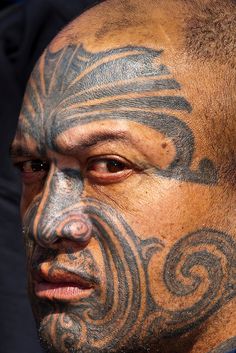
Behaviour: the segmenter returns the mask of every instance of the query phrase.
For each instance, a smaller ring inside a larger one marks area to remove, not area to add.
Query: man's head
[[[235,203],[236,199],[235,182],[236,126],[234,118],[235,100],[235,35],[231,33],[231,25],[235,20],[235,1],[196,1],[194,5],[189,1],[113,1],[108,0],[85,13],[59,34],[40,59],[32,74],[26,93],[13,149],[14,161],[22,169],[24,186],[21,204],[29,267],[29,291],[42,342],[49,352],[187,352],[204,332],[203,328],[221,312],[222,320],[229,321],[225,306],[233,303],[236,294],[235,279],[236,234]],[[221,338],[214,338],[212,344],[216,345]]]

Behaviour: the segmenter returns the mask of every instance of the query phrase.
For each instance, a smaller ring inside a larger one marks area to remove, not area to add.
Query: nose
[[[83,180],[79,171],[69,168],[60,170],[56,168],[53,169],[48,176],[38,208],[34,217],[33,228],[32,232],[35,239],[42,247],[49,247],[53,244],[61,239],[68,239],[83,244],[87,243],[90,239],[92,234],[92,225],[88,216],[83,211],[81,207],[81,197],[83,190]]]
[[[79,242],[83,243],[87,243],[90,239],[92,232],[92,225],[87,215],[83,214],[80,209],[74,209],[76,210],[65,212],[60,218],[60,220],[57,220],[58,225],[56,226],[55,224],[55,230],[54,232],[55,240],[58,238],[65,238]]]

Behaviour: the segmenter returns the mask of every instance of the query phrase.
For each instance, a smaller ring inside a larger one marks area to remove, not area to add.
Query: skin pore
[[[86,12],[60,33],[46,50],[36,66],[29,82],[12,151],[14,163],[22,171],[23,189],[21,207],[28,261],[29,292],[42,344],[47,352],[54,353],[158,352],[165,353],[223,353],[232,348],[235,342],[236,320],[234,316],[236,298],[235,135],[233,92],[235,80],[233,61],[228,64],[212,57],[205,61],[191,49],[191,39],[186,34],[192,9],[188,1],[122,1],[108,0]],[[227,90],[226,99],[221,95]]]

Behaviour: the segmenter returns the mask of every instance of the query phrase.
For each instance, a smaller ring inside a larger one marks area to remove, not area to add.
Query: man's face
[[[14,144],[15,163],[21,168],[23,179],[22,212],[28,259],[30,296],[42,340],[51,352],[98,352],[129,351],[142,352],[154,346],[156,351],[163,340],[188,332],[202,323],[234,296],[231,269],[236,267],[231,255],[236,249],[236,244],[228,233],[232,229],[228,220],[233,218],[232,199],[236,194],[226,195],[224,183],[220,183],[218,162],[203,130],[209,128],[207,121],[201,129],[200,109],[194,100],[201,101],[191,89],[190,74],[175,74],[165,61],[165,51],[138,46],[126,46],[94,52],[82,46],[69,45],[56,52],[46,51],[34,71],[28,86]]]

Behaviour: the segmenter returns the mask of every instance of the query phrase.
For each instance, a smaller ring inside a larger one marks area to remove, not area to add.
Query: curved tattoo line
[[[163,272],[163,279],[167,289],[175,301],[179,298],[184,297],[189,298],[190,295],[196,295],[197,290],[205,278],[207,273],[208,286],[202,296],[189,306],[187,300],[185,306],[180,310],[172,311],[162,307],[162,315],[168,319],[167,325],[168,329],[163,335],[165,337],[182,334],[196,327],[206,320],[232,298],[236,296],[236,244],[232,237],[222,232],[205,228],[181,238],[172,248],[167,256]],[[197,275],[191,271],[202,268],[206,271],[202,275],[200,271]],[[191,284],[184,283],[184,279],[191,280]],[[157,319],[160,320],[160,314],[158,308]],[[227,263],[223,266],[223,260]]]
[[[34,233],[37,240],[41,245],[40,234],[43,234],[43,244],[45,245],[46,242],[50,243],[54,241],[58,238],[58,234],[62,234],[63,237],[65,231],[68,238],[70,224],[77,222],[77,224],[84,225],[84,241],[87,241],[87,235],[91,228],[88,220],[84,219],[84,216],[80,214],[72,214],[71,210],[69,214],[64,214],[65,209],[69,206],[77,203],[80,198],[83,191],[83,181],[79,171],[69,168],[60,170],[56,167],[51,177],[49,177],[48,187],[44,191],[44,196],[40,204],[41,211],[40,218],[36,215],[34,223]],[[64,218],[65,222],[69,215],[71,216],[69,222],[66,221],[62,229],[57,229],[57,224],[61,225]],[[54,205],[51,208],[50,205]],[[55,219],[55,213],[57,216]]]
[[[154,238],[143,242],[134,234],[132,230],[124,220],[122,216],[109,206],[93,199],[82,199],[79,208],[73,207],[73,212],[83,213],[88,215],[93,225],[93,236],[98,242],[102,252],[106,271],[107,282],[105,300],[99,302],[99,293],[95,291],[94,296],[82,300],[75,307],[74,305],[69,314],[75,320],[79,321],[79,325],[86,324],[87,340],[86,348],[90,349],[93,347],[101,348],[103,344],[110,347],[119,346],[119,343],[129,339],[135,335],[141,328],[143,314],[146,310],[148,289],[147,288],[147,277],[146,273],[149,260],[154,253],[161,250],[163,245],[158,239]],[[76,342],[76,349],[79,349],[81,336],[78,331]],[[64,326],[57,326],[59,331],[63,328],[69,334],[73,334],[69,328]],[[51,269],[51,272],[58,268],[58,264]],[[66,208],[64,214],[70,213]],[[116,273],[117,280],[114,279]]]
[[[164,134],[172,140],[176,150],[175,158],[166,169],[156,169],[157,175],[192,182],[206,184],[215,184],[217,180],[217,170],[209,159],[201,159],[197,170],[191,170],[195,141],[191,129],[182,121],[173,115],[172,111],[181,111],[188,114],[192,112],[192,107],[185,98],[179,95],[181,88],[180,84],[172,77],[168,68],[160,62],[162,50],[157,51],[149,48],[129,46],[96,53],[87,52],[82,46],[70,45],[53,54],[48,48],[34,71],[26,92],[25,104],[22,109],[20,127],[23,132],[31,135],[38,143],[40,152],[48,148],[58,151],[57,138],[63,132],[73,127],[95,121],[116,120],[127,120],[139,123]]]
[[[68,120],[61,120],[53,119],[55,129],[52,133],[53,141],[55,141],[59,131],[61,132],[78,125],[83,125],[94,121],[119,120],[127,120],[139,123],[149,127],[163,134],[172,140],[176,149],[176,153],[174,159],[166,169],[160,169],[156,168],[156,174],[165,177],[198,183],[209,184],[213,184],[217,182],[217,172],[213,164],[210,160],[206,159],[201,160],[197,171],[190,171],[194,150],[194,137],[191,131],[186,124],[174,116],[170,116],[165,114],[145,113],[141,111],[129,111],[127,117],[127,112],[113,112],[112,115],[110,113],[94,114],[89,115],[80,120],[77,118],[72,118]],[[56,143],[55,142],[51,148],[58,150]]]
[[[187,298],[180,301],[179,309],[171,309],[159,303],[159,299],[153,299],[150,287],[148,269],[150,258],[158,251],[162,250],[163,245],[156,237],[141,241],[121,215],[110,206],[94,199],[82,197],[78,204],[68,205],[60,211],[61,217],[56,217],[56,221],[52,223],[52,227],[58,228],[55,224],[71,213],[86,214],[93,225],[93,235],[97,241],[101,250],[106,270],[107,281],[105,297],[99,302],[100,292],[96,291],[93,296],[82,300],[71,308],[65,307],[72,321],[76,322],[87,331],[86,347],[90,349],[95,347],[100,348],[104,345],[110,349],[138,334],[141,338],[144,331],[152,335],[156,334],[161,322],[162,330],[161,337],[171,337],[185,333],[200,325],[236,295],[236,243],[230,236],[222,232],[206,228],[187,235],[175,243],[166,257],[163,270],[163,282],[169,297],[170,306],[179,299]],[[86,262],[94,263],[93,268],[97,266],[92,254],[83,255]],[[197,295],[197,292],[203,282],[206,292]],[[62,269],[61,265],[55,264],[51,271]],[[69,334],[73,334],[67,327],[62,326]],[[56,326],[59,332],[62,328],[59,324]],[[80,342],[77,331],[76,341]],[[117,321],[120,325],[117,334]],[[33,230],[28,227],[29,233]],[[207,280],[209,286],[205,286]],[[53,312],[52,307],[49,311]]]

